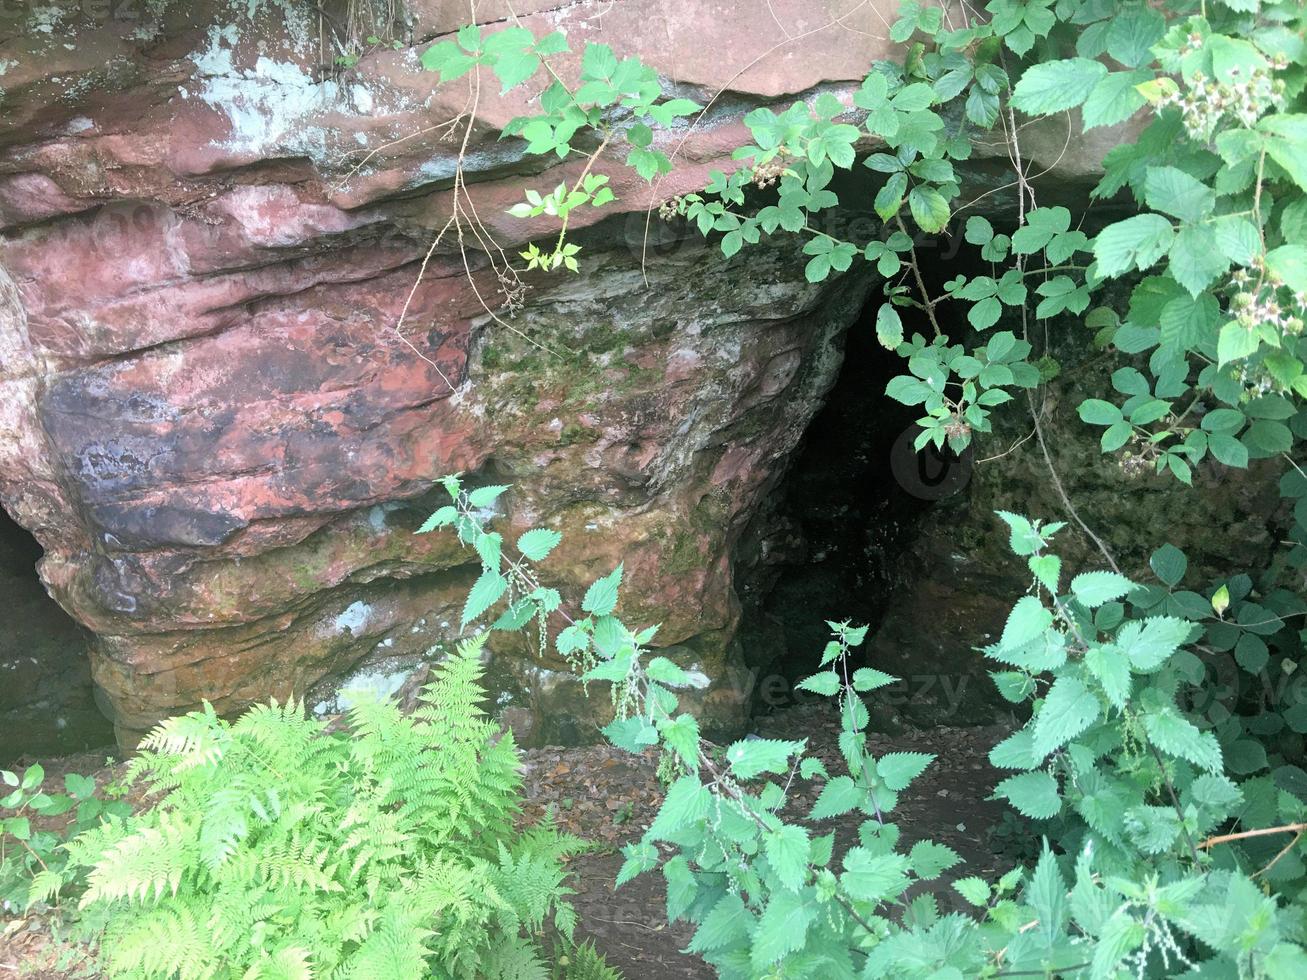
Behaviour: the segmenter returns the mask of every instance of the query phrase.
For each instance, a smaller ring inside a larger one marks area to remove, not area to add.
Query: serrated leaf
[[[1117,573],[1105,571],[1094,571],[1079,574],[1072,579],[1070,585],[1072,593],[1079,602],[1087,608],[1093,609],[1107,602],[1124,597],[1135,587],[1132,581]]]
[[[1187,638],[1192,630],[1192,623],[1173,617],[1152,617],[1143,622],[1133,621],[1125,624],[1117,633],[1115,644],[1127,654],[1134,670],[1147,673],[1157,670],[1179,647]]]
[[[1053,614],[1035,596],[1023,596],[1015,605],[1007,620],[999,645],[1005,649],[1015,649],[1023,646],[1044,633],[1053,623]]]
[[[1208,216],[1215,207],[1216,193],[1205,184],[1182,170],[1169,166],[1154,166],[1147,169],[1145,179],[1145,201],[1149,207],[1187,222],[1197,222]]]
[[[908,198],[909,208],[915,222],[923,231],[933,234],[942,231],[947,224],[950,212],[947,200],[934,188],[924,185],[918,185],[909,192]]]
[[[803,948],[807,940],[807,932],[817,913],[816,904],[800,893],[785,891],[771,891],[765,910],[759,918],[753,938],[750,960],[756,975],[761,975],[790,952]]]
[[[883,783],[891,790],[897,792],[903,790],[925,770],[935,758],[933,754],[914,752],[897,752],[884,755],[876,763],[876,770]]]
[[[623,572],[623,565],[619,564],[610,574],[594,582],[587,591],[582,603],[582,610],[596,616],[605,616],[610,614],[616,605]]]
[[[483,614],[497,602],[507,590],[508,580],[493,568],[484,571],[474,584],[467,597],[461,617],[461,626],[465,627],[471,622]]]
[[[665,745],[676,753],[684,763],[693,770],[698,768],[698,753],[700,738],[700,733],[697,719],[691,715],[683,713],[673,719],[662,719],[658,725],[659,732]]]
[[[1114,646],[1094,646],[1085,653],[1085,663],[1091,674],[1099,681],[1110,703],[1119,710],[1123,710],[1129,697],[1132,683],[1129,658],[1121,651]]]
[[[1033,819],[1048,819],[1056,815],[1061,809],[1061,801],[1056,780],[1048,772],[1038,771],[1018,774],[1001,781],[995,788],[995,796],[1007,800],[1020,814]]]
[[[900,853],[875,854],[863,847],[854,847],[847,852],[843,860],[844,872],[840,877],[840,881],[846,892],[856,900],[877,903],[893,898],[902,893],[909,884],[906,874],[909,859]]]
[[[706,817],[712,807],[712,794],[701,784],[698,775],[691,774],[680,777],[669,789],[658,812],[645,835],[647,841],[666,839]]]
[[[1202,732],[1191,722],[1179,714],[1174,707],[1167,707],[1144,715],[1144,727],[1150,740],[1160,749],[1170,755],[1185,759],[1201,769],[1214,774],[1220,773],[1223,768],[1220,746],[1213,734]]]
[[[1011,103],[1014,108],[1031,115],[1042,115],[1066,110],[1082,104],[1107,73],[1107,68],[1099,62],[1083,57],[1036,64],[1026,70],[1012,92]]]
[[[1095,239],[1093,251],[1100,277],[1116,277],[1135,268],[1143,270],[1152,266],[1171,248],[1175,235],[1171,222],[1159,214],[1141,214],[1110,225],[1102,230]]]
[[[858,787],[849,776],[840,776],[831,780],[824,786],[809,815],[810,820],[820,820],[843,815],[856,807],[863,801],[864,795],[863,790]]]
[[[979,907],[987,905],[991,894],[990,884],[978,877],[968,877],[953,881],[952,886],[969,904]]]
[[[811,850],[811,842],[807,833],[803,828],[795,825],[785,825],[778,830],[764,834],[764,847],[769,863],[784,887],[797,892],[807,878],[807,866]]]
[[[727,750],[726,757],[734,774],[740,778],[749,779],[763,772],[784,773],[790,768],[789,757],[803,751],[806,741],[786,741],[763,739],[742,739],[732,744]]]
[[[1153,78],[1152,73],[1144,70],[1124,72],[1113,72],[1101,78],[1090,92],[1082,107],[1083,126],[1086,131],[1098,127],[1115,125],[1127,120],[1148,102],[1135,86]]]
[[[891,675],[873,668],[859,668],[854,673],[852,677],[854,689],[859,692],[866,692],[878,689],[893,684],[898,679]]]
[[[454,506],[447,505],[439,508],[425,520],[415,533],[428,533],[436,529],[453,523],[459,514]]]
[[[1055,681],[1045,698],[1034,721],[1033,752],[1041,760],[1082,733],[1100,717],[1102,707],[1097,697],[1076,676],[1064,675]]]
[[[538,528],[529,530],[519,537],[516,545],[519,552],[532,561],[543,561],[561,540],[561,534],[555,530]]]
[[[703,919],[687,947],[687,953],[706,953],[736,944],[743,939],[754,929],[755,919],[738,894],[728,891],[712,908]]]
[[[926,840],[915,843],[909,853],[910,868],[916,877],[923,880],[932,880],[947,870],[962,862],[961,856],[945,845]]]
[[[798,689],[809,691],[824,696],[831,696],[838,692],[842,686],[839,676],[833,671],[825,671],[809,676],[796,685]]]
[[[474,489],[468,493],[468,504],[474,508],[483,508],[488,507],[497,500],[497,498],[511,488],[506,485],[491,485]]]

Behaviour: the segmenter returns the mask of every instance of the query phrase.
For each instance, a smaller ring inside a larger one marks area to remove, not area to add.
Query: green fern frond
[[[524,937],[512,935],[505,937],[487,951],[482,967],[484,977],[488,980],[549,980],[550,972],[535,943]]]
[[[196,767],[215,765],[223,756],[231,741],[230,729],[216,714],[211,704],[205,701],[203,711],[191,713],[163,721],[143,739],[140,748],[172,757],[171,768],[179,772]]]
[[[160,795],[150,810],[131,821],[110,820],[68,842],[69,870],[87,870],[86,920],[107,923],[101,944],[109,975],[148,980],[208,977],[470,978],[484,975],[488,956],[504,955],[503,976],[541,976],[537,953],[522,929],[540,934],[549,920],[569,933],[574,919],[565,901],[563,860],[581,845],[547,824],[519,835],[512,823],[520,808],[520,758],[515,743],[482,715],[480,641],[472,641],[438,668],[419,715],[406,718],[392,703],[362,702],[350,712],[348,734],[328,734],[295,703],[259,705],[230,725],[210,708],[162,724],[148,737],[130,771]]]
[[[274,953],[264,962],[257,964],[247,972],[241,980],[313,980],[314,974],[309,951],[296,945],[280,949]]]
[[[595,947],[593,941],[588,940],[584,944],[567,943],[564,949],[557,951],[557,964],[552,975],[552,980],[623,980],[622,976],[608,964],[604,957]]]
[[[175,895],[185,874],[195,867],[198,853],[195,816],[164,812],[157,815],[157,825],[140,827],[135,833],[117,840],[106,850],[88,876],[88,888],[81,902],[83,906],[102,901],[129,900],[142,902],[157,901],[169,892]]]

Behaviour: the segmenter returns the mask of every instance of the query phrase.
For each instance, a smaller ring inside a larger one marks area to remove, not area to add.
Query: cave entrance
[[[20,758],[64,755],[111,745],[114,741],[113,727],[97,705],[88,656],[89,634],[51,598],[38,577],[36,565],[44,552],[36,539],[0,508],[0,595],[6,623],[0,633],[0,764],[7,765]]]
[[[794,689],[794,684],[819,669],[821,652],[830,637],[826,620],[870,625],[869,639],[921,572],[920,563],[910,559],[924,527],[966,503],[973,451],[958,456],[929,446],[919,454],[913,447],[921,406],[905,406],[885,396],[886,382],[907,370],[902,358],[877,343],[874,317],[883,300],[878,289],[847,332],[843,365],[822,409],[812,421],[788,471],[751,530],[738,574],[743,608],[740,634],[746,659],[756,679],[753,691],[755,714],[768,713],[816,697]],[[889,715],[908,715],[913,723],[939,723],[945,720],[935,702],[948,692],[917,691],[919,676],[903,677],[903,662],[883,662],[869,644],[855,666],[877,666],[902,678],[898,690],[886,689],[876,699],[900,706]],[[919,673],[940,683],[944,673],[938,664],[924,662]],[[907,310],[903,317],[909,334],[918,328]]]

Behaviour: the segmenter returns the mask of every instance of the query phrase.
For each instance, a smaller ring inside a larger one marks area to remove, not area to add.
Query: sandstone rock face
[[[738,684],[732,549],[748,516],[776,480],[839,367],[839,340],[871,284],[852,276],[821,289],[807,284],[793,242],[725,260],[713,249],[654,227],[655,248],[645,249],[646,206],[701,184],[743,138],[742,113],[753,105],[827,89],[848,97],[871,61],[891,50],[874,7],[840,0],[772,0],[786,28],[759,32],[753,2],[519,3],[527,27],[566,30],[573,49],[556,67],[570,73],[586,40],[605,41],[654,65],[679,91],[705,101],[722,88],[725,102],[696,127],[662,137],[680,166],[655,193],[623,167],[611,166],[618,215],[583,233],[585,276],[533,278],[522,309],[505,326],[486,315],[501,301],[483,255],[446,234],[413,284],[436,231],[449,221],[458,144],[444,123],[468,109],[469,82],[437,89],[416,63],[425,42],[460,25],[461,5],[410,3],[399,45],[377,44],[349,69],[324,63],[320,20],[272,3],[251,23],[244,3],[168,4],[160,21],[124,21],[92,5],[72,14],[6,9],[0,23],[0,230],[0,502],[45,548],[40,577],[65,610],[92,633],[91,666],[122,740],[129,743],[160,718],[209,700],[226,712],[271,695],[317,695],[324,681],[369,663],[380,684],[457,634],[458,604],[474,570],[456,541],[411,533],[434,505],[433,480],[454,470],[519,487],[503,500],[505,533],[543,524],[565,533],[550,574],[567,594],[625,560],[627,619],[663,625],[657,641],[703,679],[694,699],[711,728],[738,729],[747,706]],[[551,186],[580,167],[566,162],[542,178],[517,141],[495,138],[527,96],[480,94],[465,173],[480,217],[505,249],[549,231],[504,214],[526,186]],[[501,683],[542,738],[586,737],[602,709],[580,701],[557,661],[500,643]],[[502,24],[505,5],[480,4],[477,19]]]
[[[562,530],[565,542],[550,560],[552,583],[571,596],[624,560],[627,621],[662,624],[656,641],[698,679],[689,699],[713,733],[740,729],[759,660],[740,652],[737,557],[744,529],[776,486],[840,367],[843,335],[873,283],[855,273],[820,288],[808,285],[794,240],[754,247],[731,259],[655,216],[659,202],[702,187],[746,138],[745,112],[829,92],[847,104],[873,60],[896,55],[885,35],[889,4],[851,0],[525,0],[476,3],[476,19],[493,32],[517,17],[538,34],[564,30],[572,48],[553,67],[573,77],[586,41],[604,42],[657,68],[667,91],[713,105],[703,118],[656,135],[677,169],[652,189],[621,163],[624,147],[601,160],[618,202],[572,216],[585,273],[530,276],[510,318],[490,255],[557,232],[553,223],[510,218],[525,189],[577,178],[584,161],[532,158],[500,129],[530,106],[532,86],[502,96],[471,76],[437,89],[417,61],[428,43],[459,28],[470,7],[431,0],[371,5],[399,10],[354,64],[335,58],[347,36],[344,3],[206,1],[140,4],[4,5],[0,26],[0,504],[43,545],[42,582],[90,637],[90,668],[122,741],[129,743],[160,718],[210,700],[224,712],[276,694],[339,708],[337,678],[356,672],[379,691],[395,690],[411,668],[458,635],[459,605],[475,571],[468,554],[447,537],[411,533],[439,502],[433,481],[458,470],[474,481],[515,483],[499,517],[506,534],[541,525]],[[607,702],[587,700],[558,660],[496,636],[494,673],[504,711],[539,741],[590,738]],[[1116,134],[1086,148],[1035,127],[1025,142],[1039,169],[1080,179]],[[1006,151],[981,144],[968,177],[997,189]]]

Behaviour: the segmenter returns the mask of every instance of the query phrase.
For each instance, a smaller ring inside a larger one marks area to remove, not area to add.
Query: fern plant
[[[70,869],[86,871],[87,888],[80,902],[89,926],[100,931],[101,959],[109,976],[131,978],[323,977],[360,978],[438,977],[549,978],[542,940],[554,929],[570,939],[575,922],[561,861],[585,845],[546,822],[517,833],[512,823],[519,812],[519,754],[511,734],[501,732],[479,709],[482,637],[468,641],[438,666],[417,710],[407,717],[392,703],[364,702],[350,712],[347,732],[328,733],[295,702],[257,706],[231,724],[210,707],[164,722],[147,737],[128,777],[146,782],[159,801],[132,824],[117,819],[85,832],[67,844]]]

